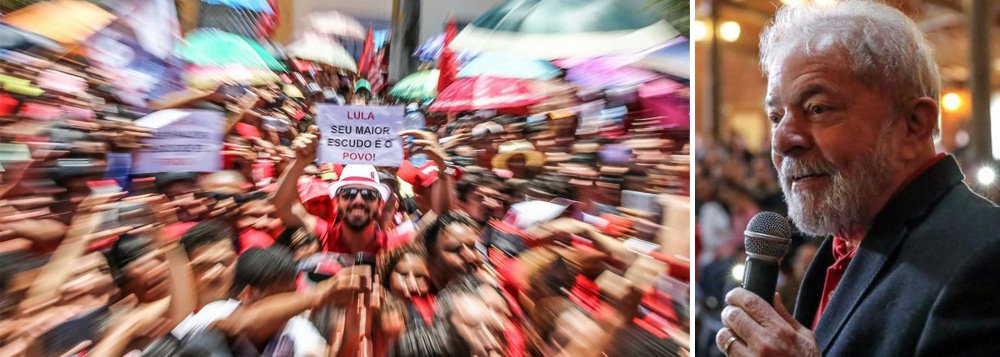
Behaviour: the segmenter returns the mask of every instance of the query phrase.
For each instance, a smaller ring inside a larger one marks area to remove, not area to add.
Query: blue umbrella
[[[545,80],[554,78],[559,76],[561,71],[546,61],[542,60],[498,54],[485,54],[477,57],[464,65],[458,73],[458,77],[474,77],[484,75],[499,77],[527,79],[538,79]]]
[[[244,9],[256,12],[264,12],[270,14],[274,14],[273,10],[267,0],[202,0],[203,3],[217,5],[221,5],[239,9]]]
[[[42,48],[56,52],[62,51],[65,49],[53,40],[39,34],[4,24],[0,24],[0,48],[6,49],[23,50],[33,48]]]
[[[413,56],[422,62],[434,62],[438,60],[442,51],[443,47],[445,33],[441,32],[430,37],[426,40],[414,51]],[[473,58],[473,54],[459,52],[457,60],[461,63],[467,62]]]
[[[591,57],[638,52],[664,43],[680,34],[654,11],[648,11],[648,0],[506,0],[498,4],[478,17],[458,34],[451,45],[452,49],[473,53],[502,52],[545,59],[580,57]]]
[[[683,40],[650,53],[636,63],[637,65],[682,78],[686,79],[690,78],[690,45],[687,40]]]

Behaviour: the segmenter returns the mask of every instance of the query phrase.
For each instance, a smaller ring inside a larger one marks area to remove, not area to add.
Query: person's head
[[[198,181],[198,185],[201,190],[205,192],[213,192],[231,194],[246,193],[250,185],[245,176],[236,171],[230,170],[226,170],[210,174],[203,177]]]
[[[380,183],[376,170],[370,165],[346,165],[337,183],[331,186],[336,204],[338,218],[347,229],[356,232],[364,231],[374,224],[381,213],[390,190]]]
[[[462,355],[483,356],[504,356],[506,347],[504,318],[488,305],[486,301],[478,295],[478,290],[468,291],[461,289],[456,291],[443,293],[439,297],[439,315],[452,330],[451,335],[461,338],[460,345],[467,348],[469,353]]]
[[[230,225],[216,220],[212,220],[199,223],[190,229],[182,236],[180,243],[184,248],[189,258],[189,262],[195,281],[195,286],[197,290],[199,306],[203,306],[210,302],[227,298],[233,284],[237,254],[234,244],[236,237]]]
[[[792,264],[792,272],[797,279],[803,277],[810,264],[818,251],[818,245],[814,242],[808,241],[803,244],[796,250]]]
[[[526,156],[523,154],[517,154],[510,156],[507,162],[507,169],[513,172],[515,177],[523,178],[527,176],[526,160]]]
[[[277,294],[295,291],[296,264],[291,254],[284,247],[273,246],[265,249],[259,248],[252,248],[244,252],[237,260],[235,278],[231,295],[244,303],[249,305],[263,298]]]
[[[380,182],[389,188],[389,196],[387,197],[385,205],[382,211],[382,222],[391,221],[397,212],[400,211],[401,199],[399,191],[399,183],[397,177],[392,173],[385,171],[379,171],[378,174]]]
[[[198,183],[200,191],[205,194],[216,197],[217,198],[210,201],[212,213],[212,217],[219,216],[232,220],[238,219],[238,208],[239,204],[234,197],[246,193],[251,185],[249,184],[244,175],[236,171],[227,170],[213,173],[205,176],[199,179]]]
[[[390,293],[398,297],[404,297],[421,296],[427,294],[430,290],[431,281],[424,247],[415,243],[410,243],[395,248],[378,257],[378,273],[382,280],[382,286],[387,287]]]
[[[766,105],[772,130],[772,161],[777,169],[792,220],[804,232],[814,235],[850,234],[865,229],[908,175],[934,156],[934,136],[938,133],[938,98],[940,90],[940,78],[930,45],[915,23],[897,9],[873,1],[842,1],[830,6],[811,5],[787,6],[779,9],[774,20],[762,33],[760,63],[768,79]]]
[[[319,252],[321,247],[318,237],[302,227],[296,228],[286,228],[277,238],[275,243],[285,247],[292,253],[295,260],[299,261]]]
[[[194,173],[186,173],[164,173],[160,174],[155,177],[155,185],[158,192],[164,195],[169,199],[173,199],[179,196],[196,192],[198,188],[196,183],[197,181],[197,175]]]
[[[498,208],[503,207],[503,198],[499,191],[501,184],[498,179],[492,177],[487,173],[466,174],[456,183],[457,203],[458,208],[465,212],[471,218],[480,225],[485,225],[492,218],[502,218],[495,215]]]
[[[447,283],[460,274],[472,273],[477,270],[482,262],[476,247],[477,238],[476,223],[462,212],[450,211],[439,217],[430,224],[423,233],[423,243],[427,254],[430,271],[435,282]],[[444,284],[438,284],[439,288]]]
[[[145,303],[153,302],[169,296],[169,276],[168,267],[164,256],[157,248],[153,239],[145,234],[130,235],[126,234],[119,237],[107,254],[108,261],[114,273],[116,282],[121,291],[126,295],[131,294],[136,296],[140,302]]]

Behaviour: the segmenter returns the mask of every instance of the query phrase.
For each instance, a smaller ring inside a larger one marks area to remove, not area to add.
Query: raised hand
[[[310,126],[307,132],[301,134],[295,138],[290,147],[295,151],[296,159],[299,162],[303,164],[308,164],[316,161],[319,136],[317,126]]]

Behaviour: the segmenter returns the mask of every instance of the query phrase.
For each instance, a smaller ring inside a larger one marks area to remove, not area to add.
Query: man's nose
[[[773,130],[772,141],[772,151],[781,156],[796,156],[810,149],[813,143],[810,131],[809,124],[798,114],[788,111]]]

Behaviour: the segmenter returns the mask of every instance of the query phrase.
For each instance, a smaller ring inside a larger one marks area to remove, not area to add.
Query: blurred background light
[[[731,271],[731,275],[734,280],[741,282],[743,279],[744,274],[745,266],[742,262],[738,264],[734,265]]]
[[[740,38],[741,28],[738,22],[732,21],[724,21],[719,27],[719,35],[721,39],[727,42],[734,42]]]
[[[977,170],[976,174],[976,178],[977,182],[981,185],[986,186],[990,185],[994,183],[996,178],[996,173],[993,168],[987,166],[983,166]]]
[[[942,107],[945,111],[952,112],[958,111],[962,105],[962,97],[958,93],[952,92],[948,92],[943,95],[942,100]]]
[[[691,33],[692,39],[697,42],[698,41],[702,41],[706,39],[708,35],[708,30],[706,24],[704,20],[697,20],[692,24]]]

